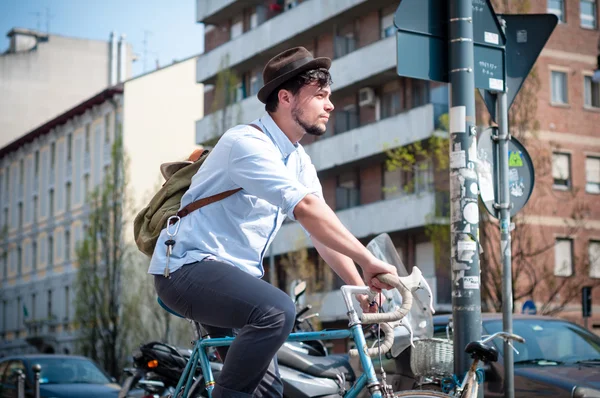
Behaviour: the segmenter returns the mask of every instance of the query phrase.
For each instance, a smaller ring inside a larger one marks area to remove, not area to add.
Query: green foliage
[[[236,124],[240,123],[242,116],[241,108],[235,99],[237,95],[236,91],[239,84],[240,80],[234,70],[229,67],[229,54],[226,54],[221,61],[214,88],[214,96],[211,105],[212,122],[214,134],[217,138],[204,144],[211,146],[215,144],[218,139],[223,133]]]

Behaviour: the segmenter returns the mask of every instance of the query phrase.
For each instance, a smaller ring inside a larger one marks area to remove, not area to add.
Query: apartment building
[[[32,352],[74,352],[75,331],[73,327],[75,293],[72,286],[76,276],[76,246],[83,239],[87,221],[86,194],[99,185],[110,164],[112,143],[122,124],[123,86],[117,85],[106,89],[73,107],[62,114],[28,133],[0,150],[0,184],[2,209],[0,223],[3,227],[0,245],[1,274],[0,279],[0,354]]]
[[[318,138],[307,136],[301,141],[319,173],[326,200],[347,227],[365,243],[374,235],[384,232],[390,234],[408,268],[418,264],[434,289],[437,309],[449,310],[451,301],[451,280],[448,249],[436,255],[426,229],[427,224],[448,222],[448,173],[437,169],[431,160],[411,170],[387,171],[385,148],[405,146],[445,134],[440,128],[439,117],[448,110],[448,87],[442,84],[400,77],[396,73],[396,43],[393,19],[399,1],[333,0],[279,0],[275,1],[197,0],[197,21],[205,24],[205,54],[197,59],[197,81],[204,84],[205,117],[196,122],[196,141],[200,144],[214,142],[223,132],[216,128],[215,120],[225,121],[227,125],[249,122],[264,113],[264,107],[255,96],[262,83],[262,68],[271,57],[289,47],[303,45],[317,57],[332,57],[332,99],[336,107],[325,135]],[[600,172],[599,87],[590,77],[596,66],[598,34],[598,9],[596,0],[532,0],[530,13],[558,13],[561,21],[537,63],[541,86],[537,96],[537,115],[541,130],[535,137],[554,159],[552,173],[538,181],[525,221],[534,227],[534,236],[549,235],[556,245],[538,259],[540,266],[552,265],[556,280],[569,277],[563,267],[574,266],[576,258],[586,263],[587,281],[597,285],[599,274],[600,201],[598,195]],[[284,254],[310,245],[295,223],[285,223],[271,248],[278,277],[266,275],[273,281],[286,282],[278,263]],[[240,78],[235,93],[235,104],[225,108],[214,99],[221,70],[233,71]],[[322,322],[333,322],[345,317],[340,295],[335,290],[324,294],[320,313]],[[569,222],[575,202],[568,194],[575,191],[579,202],[587,204],[586,225],[574,236],[565,236],[564,222]],[[594,297],[596,304],[600,298],[600,288],[596,288]],[[581,322],[581,312],[571,319]],[[269,270],[269,258],[265,258],[265,269]]]
[[[0,356],[14,353],[39,352],[75,353],[78,332],[74,328],[77,264],[76,247],[84,236],[89,212],[86,202],[87,194],[101,182],[111,162],[111,150],[116,134],[122,134],[127,159],[128,201],[133,212],[141,210],[161,181],[160,163],[184,158],[194,149],[195,121],[203,115],[203,86],[195,82],[196,57],[190,57],[110,87],[65,111],[60,115],[0,149],[0,224],[3,228],[0,237]],[[133,227],[124,229],[125,244],[133,245]],[[135,264],[143,278],[147,264]],[[132,222],[134,214],[125,210],[125,217]]]
[[[126,42],[124,34],[120,37],[113,33],[109,40],[93,40],[62,36],[23,28],[15,28],[8,31],[9,47],[5,52],[0,54],[0,127],[0,147],[3,147],[26,133],[56,117],[74,105],[81,102],[104,89],[130,77],[133,52],[130,44]]]

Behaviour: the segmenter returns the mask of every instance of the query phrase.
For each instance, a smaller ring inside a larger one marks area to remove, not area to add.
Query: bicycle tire
[[[408,397],[417,398],[448,398],[453,396],[440,392],[435,391],[421,390],[410,390],[406,391],[394,392],[394,397],[399,397],[410,398]]]

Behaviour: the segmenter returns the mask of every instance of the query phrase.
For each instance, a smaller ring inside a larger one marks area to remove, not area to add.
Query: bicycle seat
[[[184,318],[185,320],[185,317],[172,310],[162,301],[160,297],[157,297],[157,301],[158,303],[163,309],[171,314],[181,318]]]
[[[465,349],[465,352],[471,355],[472,358],[482,360],[485,362],[497,362],[498,358],[498,352],[494,347],[483,344],[480,342],[476,341],[468,344]]]
[[[277,359],[279,364],[305,373],[317,377],[327,378],[337,380],[339,374],[344,373],[346,381],[355,381],[355,376],[350,364],[349,359],[347,355],[313,356],[296,351],[284,344],[277,353]]]

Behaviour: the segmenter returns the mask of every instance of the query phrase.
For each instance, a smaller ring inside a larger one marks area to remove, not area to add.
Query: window
[[[551,102],[554,104],[568,104],[567,73],[558,71],[551,71]]]
[[[104,134],[105,142],[106,143],[110,143],[110,114],[106,114],[104,117],[104,128],[105,136]]]
[[[257,71],[251,78],[250,83],[250,95],[257,95],[258,91],[259,91],[263,84],[263,80],[261,71]]]
[[[37,254],[38,250],[37,245],[37,241],[33,241],[32,246],[32,270],[34,273],[37,269]]]
[[[342,174],[338,178],[338,183],[336,189],[336,209],[340,210],[360,205],[359,177],[359,174],[357,170],[353,170]]]
[[[581,27],[592,29],[596,29],[596,0],[580,0],[580,21]]]
[[[353,104],[347,106],[340,110],[334,111],[335,115],[334,134],[340,134],[353,129],[357,128],[359,126],[358,115],[357,107]]]
[[[429,82],[425,80],[412,79],[412,108],[417,107],[425,105],[429,102]]]
[[[6,280],[8,279],[8,266],[9,268],[8,259],[8,253],[6,250],[3,254],[3,279]]]
[[[71,207],[71,194],[72,196],[71,189],[71,184],[72,183],[68,182],[65,187],[66,203],[66,211],[70,211]]]
[[[567,238],[557,238],[555,242],[555,270],[554,272],[555,276],[564,277],[570,277],[573,273],[573,261],[572,244],[572,240]]]
[[[230,33],[230,40],[232,40],[241,35],[242,35],[243,31],[243,22],[244,21],[240,20],[238,22],[232,23]]]
[[[21,329],[22,321],[23,310],[22,305],[22,301],[21,297],[18,297],[17,300],[17,325],[16,329],[19,330]]]
[[[22,189],[23,186],[25,181],[24,175],[25,175],[24,161],[22,158],[19,163],[19,181]]]
[[[36,222],[37,222],[38,218],[38,197],[37,195],[33,197],[33,221]]]
[[[586,157],[586,192],[591,193],[600,194],[600,157]]]
[[[600,82],[593,82],[592,76],[584,76],[584,106],[592,108],[600,108]]]
[[[70,239],[71,239],[69,230],[66,230],[65,233],[65,250],[64,257],[66,261],[70,260],[71,247],[71,243]]]
[[[51,319],[52,317],[52,291],[51,289],[47,291],[48,298],[47,301],[47,315],[48,319]]]
[[[54,213],[54,189],[50,189],[49,192],[49,216],[52,217],[53,217]]]
[[[393,116],[402,112],[403,108],[402,96],[400,91],[395,91],[383,94],[381,101],[381,117],[382,119]]]
[[[70,162],[72,159],[72,135],[70,132],[67,136],[67,160]]]
[[[57,143],[53,142],[51,144],[51,170],[55,170],[54,169],[56,162],[56,144]]]
[[[334,40],[335,52],[335,58],[339,58],[344,56],[352,52],[356,49],[356,43],[357,41],[354,32],[350,32],[336,36]]]
[[[253,29],[257,27],[258,25],[258,15],[256,11],[252,13],[250,17],[250,29]]]
[[[90,189],[90,176],[89,174],[85,174],[84,177],[84,194],[86,197],[89,193]]]
[[[36,318],[36,294],[34,293],[32,294],[31,307],[31,320],[35,320]]]
[[[21,202],[19,202],[18,207],[18,227],[21,228],[23,227],[23,203]]]
[[[415,165],[414,179],[415,185],[414,189],[416,193],[430,192],[434,192],[434,182],[433,165],[430,160],[417,162]]]
[[[53,251],[54,247],[53,237],[51,236],[49,237],[48,238],[48,246],[47,250],[48,254],[47,268],[51,269],[53,266],[54,255]]]
[[[69,290],[69,286],[66,286],[65,289],[65,321],[68,321],[70,317],[70,301]]]
[[[563,153],[553,153],[552,164],[553,185],[553,189],[566,190],[570,189],[571,185],[570,166],[570,155]]]
[[[385,15],[381,17],[380,22],[381,34],[381,38],[386,38],[395,34],[396,30],[395,26],[394,25],[394,13],[390,13],[392,14]]]
[[[36,150],[35,154],[34,163],[34,174],[36,177],[40,174],[39,173],[40,155],[39,150]]]
[[[18,277],[22,276],[22,249],[19,245],[19,247],[17,247],[17,275]]]
[[[588,251],[590,267],[590,277],[595,278],[600,278],[600,241],[590,241],[589,244]]]
[[[87,124],[85,127],[85,153],[88,154],[90,153],[90,124]]]
[[[560,23],[561,22],[565,22],[565,17],[564,0],[548,0],[547,12],[550,13],[555,14],[558,18]]]

